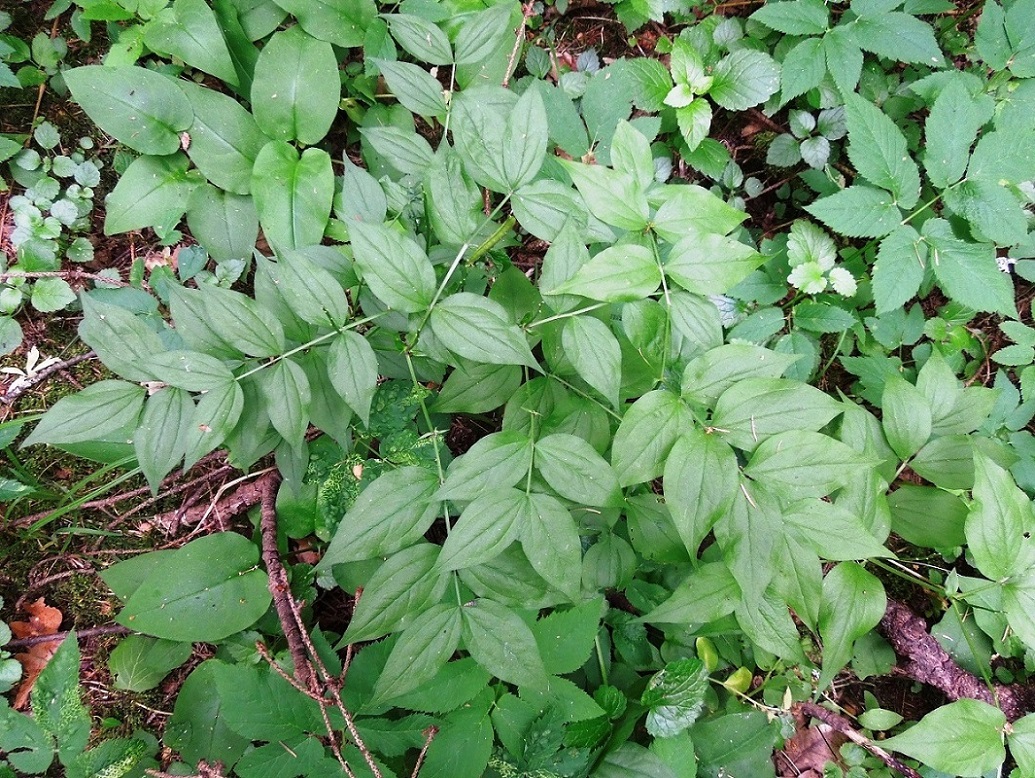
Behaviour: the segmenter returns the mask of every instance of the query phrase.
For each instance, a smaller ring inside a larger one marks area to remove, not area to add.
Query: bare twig
[[[0,404],[11,405],[21,396],[30,389],[55,374],[66,370],[86,360],[96,357],[96,353],[91,350],[85,354],[75,356],[67,360],[53,364],[28,376],[20,376],[13,382],[11,387],[7,392],[0,396]]]
[[[801,713],[820,720],[835,730],[843,734],[851,741],[864,748],[878,758],[889,768],[898,772],[907,778],[923,778],[918,772],[905,764],[854,729],[847,719],[817,704],[810,702],[800,702],[795,706]]]
[[[278,553],[275,501],[279,475],[266,479],[261,495],[261,519],[262,557],[268,573],[268,584],[279,619],[283,629],[294,665],[294,672],[302,686],[316,693],[316,680],[306,654],[306,647],[301,635],[301,630],[295,619],[289,580]]]
[[[62,642],[70,635],[72,631],[65,631],[49,635],[37,636],[12,640],[0,647],[6,650],[20,649],[50,642]],[[130,634],[132,630],[120,625],[109,625],[105,626],[95,627],[75,631],[77,638],[85,638],[106,635],[121,635]]]
[[[522,17],[520,25],[515,34],[515,42],[509,57],[507,67],[504,78],[502,82],[502,87],[507,88],[515,69],[516,61],[525,39],[525,35],[528,19],[535,14],[534,3],[530,0],[522,5]]]
[[[420,751],[413,770],[411,774],[411,778],[417,778],[417,777],[422,766],[428,750],[435,736],[439,730],[437,726],[431,726],[424,730],[425,740]]]

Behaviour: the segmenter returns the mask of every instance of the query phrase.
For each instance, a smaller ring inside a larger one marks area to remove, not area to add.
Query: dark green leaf
[[[403,632],[390,653],[373,691],[372,706],[409,692],[433,678],[446,663],[458,647],[461,635],[461,609],[454,605],[439,604],[434,606],[415,618]]]
[[[110,435],[136,425],[145,397],[144,387],[117,380],[104,380],[91,385],[76,394],[62,398],[45,414],[22,445],[26,446],[38,443],[63,444],[103,440]]]
[[[63,764],[69,764],[75,756],[85,749],[90,735],[91,718],[82,701],[79,686],[80,652],[76,636],[73,632],[63,640],[36,679],[30,695],[33,715],[40,727],[56,741],[58,757]]]
[[[1026,573],[1035,565],[1035,540],[1031,537],[1035,528],[1035,513],[1027,496],[1015,483],[1009,473],[978,452],[975,456],[975,479],[972,502],[965,526],[966,538],[976,566],[985,576],[993,580],[1001,580]]]
[[[389,88],[402,105],[415,114],[425,117],[440,117],[445,115],[447,109],[441,84],[425,70],[410,63],[374,59],[373,62],[381,72]]]
[[[519,328],[509,322],[505,309],[498,303],[475,294],[462,292],[451,295],[440,302],[433,310],[429,319],[432,330],[444,346],[458,355],[474,361],[484,363],[525,365],[538,370],[537,364],[529,349],[525,335]]]
[[[95,350],[106,367],[129,380],[139,382],[149,381],[158,376],[145,364],[164,349],[157,333],[145,324],[143,319],[118,306],[97,302],[88,294],[83,296],[82,301],[84,315],[78,329],[79,335],[86,344]]]
[[[568,610],[563,611],[557,610],[535,622],[531,628],[539,647],[546,672],[555,675],[565,675],[577,671],[590,657],[600,625],[602,602],[600,597],[583,602]]]
[[[189,163],[187,157],[180,152],[167,156],[142,156],[133,161],[123,174],[106,200],[104,231],[109,235],[154,226],[175,227],[186,210],[192,193],[201,181],[187,170]]]
[[[238,86],[238,77],[230,53],[216,17],[209,5],[203,0],[175,0],[169,12],[159,14],[145,26],[144,43],[155,53],[170,55],[181,60],[192,67],[203,71],[232,86]]]
[[[655,737],[664,738],[676,736],[692,726],[704,708],[704,699],[708,686],[708,670],[698,658],[687,658],[668,663],[665,668],[651,677],[642,695],[641,702],[648,710],[646,725],[648,732]]]
[[[527,515],[531,508],[530,496],[514,488],[506,488],[478,497],[469,504],[455,524],[443,545],[438,567],[443,570],[453,570],[472,567],[490,561],[519,537],[527,521]]]
[[[569,512],[557,499],[545,494],[531,493],[520,540],[529,564],[544,581],[572,600],[577,600],[581,589],[582,547],[577,525]]]
[[[328,373],[335,389],[365,424],[369,426],[369,415],[371,403],[377,386],[378,366],[376,355],[366,339],[354,331],[341,332],[332,342],[328,354]]]
[[[802,0],[798,2],[771,2],[753,13],[750,17],[775,30],[791,35],[820,35],[827,29],[829,24],[829,13],[826,5],[820,0]]]
[[[343,48],[352,48],[362,45],[368,30],[376,18],[376,4],[370,0],[276,0],[276,4],[293,15],[304,30],[314,37]]]
[[[673,521],[685,546],[691,555],[695,555],[704,538],[730,505],[738,488],[738,464],[733,449],[717,436],[697,429],[684,430],[668,454],[664,470],[664,494]]]
[[[905,135],[886,114],[867,100],[856,95],[848,95],[846,105],[846,118],[849,142],[848,154],[857,171],[871,183],[893,192],[897,206],[907,209],[914,207],[919,197],[920,185],[919,172],[909,153]]]
[[[381,300],[394,309],[409,313],[422,310],[430,304],[435,291],[435,274],[427,255],[413,239],[381,224],[366,224],[357,222],[350,225],[350,235],[355,255],[355,262],[362,272],[364,280]]]
[[[689,625],[709,623],[733,612],[740,595],[740,590],[735,579],[725,564],[721,562],[710,562],[702,565],[683,580],[673,591],[669,598],[649,612],[642,620],[652,623],[665,623]]]
[[[853,645],[856,640],[876,626],[884,614],[886,606],[886,596],[881,582],[855,562],[842,562],[827,573],[823,583],[823,599],[820,610],[818,627],[823,643],[823,671],[819,681],[820,687],[824,688],[851,658]]]
[[[196,406],[187,391],[173,387],[167,387],[147,398],[139,425],[134,434],[134,449],[139,464],[151,488],[153,494],[157,494],[161,480],[181,462],[189,444]]]
[[[894,201],[894,197],[885,191],[861,184],[856,184],[820,199],[805,208],[831,229],[849,237],[883,237],[890,234],[900,225],[901,213]]]
[[[813,431],[821,428],[841,412],[839,404],[830,397],[812,386],[784,379],[749,378],[739,382],[724,392],[716,404],[711,426],[731,445],[750,452],[764,439],[781,432],[802,430]]]
[[[436,499],[469,500],[485,495],[497,489],[514,486],[526,477],[531,462],[532,442],[525,434],[510,430],[491,434],[479,440],[465,453],[450,464],[444,484],[436,494]]]
[[[266,402],[266,409],[271,422],[278,433],[290,444],[295,447],[301,446],[309,421],[309,407],[312,395],[308,380],[300,366],[291,360],[283,359],[258,374],[260,390]]]
[[[932,66],[941,66],[944,60],[930,25],[904,12],[892,11],[880,15],[858,19],[850,31],[855,44],[865,50],[895,61]]]
[[[384,17],[389,23],[392,35],[405,50],[419,60],[434,65],[450,65],[453,61],[453,55],[447,36],[437,26],[421,17],[407,14],[391,14]]]
[[[278,252],[320,244],[333,206],[334,178],[329,155],[321,149],[309,148],[300,155],[291,144],[280,140],[269,142],[259,153],[255,162],[251,185],[256,207],[265,237]]]
[[[479,599],[466,605],[463,610],[463,633],[464,645],[473,658],[496,677],[508,682],[538,688],[546,684],[547,680],[542,658],[533,633],[521,618],[513,611],[491,600]]]
[[[964,699],[939,707],[905,732],[882,741],[882,746],[918,759],[933,769],[961,776],[977,777],[994,771],[1001,766],[1006,757],[1001,734],[1007,725],[1005,715],[999,709],[978,700]]]
[[[904,224],[881,241],[874,266],[872,284],[877,313],[885,313],[899,308],[916,295],[924,276],[924,271],[928,254],[927,245],[916,230]]]
[[[660,390],[650,392],[639,398],[626,412],[615,434],[611,457],[612,465],[618,475],[620,484],[626,486],[651,480],[661,475],[670,450],[680,435],[693,425],[693,418],[689,409],[675,393]]]

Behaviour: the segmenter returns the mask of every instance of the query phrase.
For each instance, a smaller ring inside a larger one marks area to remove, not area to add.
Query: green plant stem
[[[558,314],[539,320],[530,323],[526,325],[526,329],[541,326],[554,321],[561,320],[574,317],[581,314],[591,312],[608,306],[611,303],[598,303],[568,312]]]
[[[602,681],[602,685],[609,685],[609,678],[606,666],[606,663],[599,634],[597,634],[594,640],[597,659]]]
[[[911,584],[917,585],[943,597],[947,596],[944,587],[937,586],[921,576],[914,574],[908,574],[878,558],[870,558],[868,562],[894,576]]]
[[[575,386],[554,374],[546,374],[547,377],[556,381],[566,388],[587,400],[601,407],[604,411],[617,420],[621,421],[622,417],[608,406]]]

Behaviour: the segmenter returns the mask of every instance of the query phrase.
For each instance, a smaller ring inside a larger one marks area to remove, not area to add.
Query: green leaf
[[[854,642],[875,627],[883,616],[886,608],[886,597],[884,589],[880,581],[856,562],[842,562],[825,575],[823,586],[823,599],[821,604],[818,625],[823,644],[823,668],[819,683],[819,688],[825,688],[850,659]]]
[[[291,445],[297,448],[302,445],[309,421],[309,406],[312,398],[309,382],[302,368],[292,360],[283,359],[258,374],[259,387],[266,403],[266,409],[274,429]]]
[[[623,302],[641,299],[654,293],[660,284],[661,272],[651,250],[644,246],[633,244],[605,248],[584,265],[569,280],[544,293],[549,294],[574,294],[608,302]]]
[[[1029,648],[1035,646],[1035,575],[1030,573],[1010,580],[1002,586],[1003,598],[1003,610],[1009,625],[1017,635]]]
[[[626,230],[641,230],[648,224],[649,208],[647,198],[641,187],[630,174],[613,170],[597,165],[589,165],[563,160],[561,164],[572,180],[592,214],[605,223]]]
[[[673,591],[669,598],[649,612],[643,619],[647,623],[703,624],[716,620],[733,612],[740,595],[740,590],[736,580],[723,562],[710,562],[702,565],[686,577]]]
[[[807,499],[794,504],[784,512],[785,521],[799,531],[801,541],[816,552],[819,556],[827,560],[842,561],[893,556],[877,540],[864,523],[862,518],[854,512],[837,504],[818,499]]]
[[[555,675],[564,675],[578,671],[590,657],[600,625],[602,606],[601,598],[597,597],[583,602],[567,610],[556,610],[535,622],[531,628],[539,647],[546,672]]]
[[[128,66],[112,67],[89,65],[62,71],[63,78],[73,97],[83,108],[92,121],[102,130],[141,154],[171,155],[180,149],[180,132],[188,130],[193,120],[193,112],[187,99],[172,79],[142,67]]]
[[[1014,245],[1023,241],[1027,232],[1027,218],[1020,202],[1015,195],[997,182],[980,179],[963,181],[944,193],[944,203],[951,211],[967,219],[974,237],[979,240],[986,240],[1001,245]]]
[[[687,401],[711,407],[723,392],[741,380],[748,378],[778,378],[799,358],[792,354],[780,354],[772,350],[748,344],[729,344],[713,348],[688,363],[682,377],[681,394]]]
[[[1010,43],[1005,30],[1005,14],[1001,5],[993,0],[982,6],[982,11],[974,39],[977,51],[988,66],[995,71],[1000,71],[1006,68],[1010,60]]]
[[[440,599],[450,578],[435,565],[440,547],[427,543],[420,543],[391,555],[368,580],[348,628],[341,641],[341,645],[372,640],[392,632],[402,630],[417,617]]]
[[[187,214],[187,223],[192,235],[208,252],[217,263],[229,259],[244,259],[250,255],[257,241],[259,226],[258,215],[252,198],[229,193],[205,183],[195,189],[189,202]]]
[[[1023,491],[1015,485],[1014,480],[1008,472],[980,453],[975,453],[975,478],[972,501],[965,525],[967,542],[977,567],[986,577],[997,581],[1028,573],[1035,564],[1035,539],[1031,538],[1035,525],[1035,515],[1031,502]]]
[[[904,732],[882,741],[882,747],[908,755],[936,770],[962,776],[977,778],[1000,767],[1007,757],[1001,735],[1006,725],[1006,717],[999,709],[978,700],[964,699],[940,707],[925,716],[915,725]]]
[[[712,420],[712,427],[730,444],[745,451],[751,451],[765,438],[786,431],[817,431],[841,412],[840,405],[825,393],[809,385],[785,379],[748,378],[739,382],[724,392],[717,402]]]
[[[52,739],[33,718],[10,708],[5,700],[0,706],[0,747],[5,753],[6,764],[0,765],[7,772],[0,772],[6,778],[15,778],[16,774],[10,768],[15,768],[26,774],[41,774],[47,771],[53,761],[54,755],[54,744]]]
[[[298,21],[301,28],[315,38],[322,40],[343,48],[352,48],[361,46],[364,42],[367,31],[375,20],[377,11],[375,3],[369,0],[276,0],[278,6],[292,14]]]
[[[298,317],[317,326],[335,328],[344,326],[349,320],[349,302],[342,287],[330,272],[317,264],[302,252],[298,251],[284,252],[279,261],[271,261],[261,256],[256,259],[259,272],[268,276],[272,284],[276,286],[287,304]]]
[[[278,141],[296,141],[309,146],[324,139],[337,114],[341,91],[341,84],[337,61],[330,43],[316,39],[297,26],[273,34],[263,48],[256,63],[251,93],[251,101],[256,122],[265,134]]]
[[[676,772],[651,751],[633,742],[624,742],[618,747],[608,752],[594,771],[595,778],[678,778]]]
[[[772,724],[765,713],[758,711],[751,711],[721,715],[698,723],[691,732],[699,760],[698,774],[706,776],[720,776],[723,770],[732,775],[742,775],[754,778],[772,778],[775,774],[772,758],[772,750],[777,738],[777,727]]]
[[[392,35],[406,51],[419,60],[434,65],[448,65],[453,63],[453,55],[448,39],[439,27],[427,20],[418,16],[406,14],[390,14],[383,17],[388,21]]]
[[[443,300],[433,309],[429,321],[433,333],[446,348],[464,358],[483,363],[525,365],[534,369],[539,368],[529,348],[524,333],[516,326],[510,323],[505,309],[498,303],[475,294],[463,292],[451,295]]]
[[[250,738],[244,738],[229,728],[226,722],[226,706],[218,693],[213,693],[216,688],[217,670],[225,665],[221,661],[212,659],[201,663],[186,679],[177,696],[172,717],[168,721],[164,739],[169,746],[177,750],[183,760],[193,764],[202,759],[218,759],[228,764],[236,763],[250,743]]]
[[[899,62],[940,66],[944,60],[930,25],[904,12],[893,11],[879,15],[857,19],[850,30],[854,43],[864,50]]]
[[[265,613],[271,602],[266,573],[258,568],[259,551],[251,541],[233,532],[221,532],[192,541],[168,555],[157,558],[143,582],[128,599],[116,620],[121,624],[142,633],[169,640],[214,642],[251,626]]]
[[[376,152],[380,156],[403,174],[423,174],[431,163],[434,155],[429,143],[424,138],[413,131],[391,126],[386,127],[364,128],[361,131],[362,136]],[[453,117],[458,115],[455,111]]]
[[[739,486],[737,460],[733,449],[715,435],[696,429],[683,430],[668,456],[664,469],[664,492],[672,520],[685,546],[692,556],[696,554],[701,543],[716,522],[729,508]]]
[[[316,702],[289,684],[288,680],[266,664],[251,666],[244,663],[226,664],[220,663],[215,676],[217,693],[225,706],[225,719],[230,728],[247,738],[257,740],[288,740],[316,730],[321,727],[321,716]]]
[[[511,4],[500,3],[471,15],[461,28],[456,38],[454,62],[458,65],[472,65],[480,63],[495,53],[508,38],[512,30],[510,21],[514,10]]]
[[[890,376],[885,384],[881,400],[883,428],[889,444],[901,460],[906,460],[918,451],[927,441],[931,434],[931,408],[926,398],[921,391],[898,376]]]
[[[187,97],[193,110],[194,119],[189,129],[190,144],[187,149],[189,157],[210,182],[221,189],[243,195],[250,193],[252,169],[256,158],[268,139],[262,132],[251,113],[233,99],[218,92],[182,80],[176,83]]]
[[[694,151],[707,136],[711,128],[713,114],[710,103],[703,98],[699,97],[690,101],[687,105],[677,108],[676,113],[677,122],[681,133],[690,151]]]
[[[623,499],[617,477],[609,464],[584,439],[568,434],[553,434],[539,439],[535,445],[535,466],[547,483],[562,496],[584,506],[613,507],[622,505]]]
[[[861,184],[856,184],[818,200],[806,207],[807,211],[833,230],[849,237],[883,237],[893,232],[900,224],[901,212],[888,192]]]
[[[733,239],[716,234],[692,232],[674,245],[664,264],[664,274],[688,291],[704,295],[724,294],[765,262],[765,258],[752,247]]]
[[[1010,749],[1010,753],[1022,774],[1029,773],[1035,773],[1035,715],[1029,714],[1012,723],[1012,731],[1007,734],[1007,741]]]
[[[443,117],[447,110],[441,84],[425,70],[413,64],[404,62],[394,62],[381,59],[371,60],[381,72],[390,90],[402,105],[415,114],[425,117]]]
[[[192,651],[192,644],[187,642],[178,642],[158,639],[142,635],[129,635],[122,640],[109,656],[108,661],[109,671],[114,674],[114,688],[135,692],[140,692],[155,688],[170,671],[180,666],[189,659]]]
[[[201,70],[232,86],[239,86],[238,75],[216,17],[209,5],[203,0],[175,0],[170,9],[158,15],[145,26],[144,42],[151,51],[177,58],[194,68]]]
[[[243,354],[258,357],[278,356],[284,349],[284,335],[278,321],[262,314],[256,302],[243,294],[203,283],[197,290],[174,286],[170,290],[170,310],[178,332],[189,348],[219,357],[238,358]]]
[[[874,266],[872,280],[874,299],[878,315],[899,308],[915,296],[923,279],[928,252],[927,245],[913,227],[904,224],[881,241]]]
[[[435,290],[435,277],[433,268],[426,254],[412,238],[403,235],[382,224],[352,223],[350,227],[350,236],[355,256],[355,262],[363,274],[363,279],[380,299],[392,308],[407,313],[411,313],[425,309],[431,303]]]
[[[737,621],[746,635],[754,644],[790,662],[801,663],[807,661],[801,646],[801,639],[794,621],[789,613],[787,604],[768,590],[759,601],[749,604],[745,602],[739,603],[736,612]]]
[[[713,71],[714,80],[708,94],[721,106],[729,110],[743,110],[761,104],[778,91],[780,83],[780,66],[767,53],[747,48],[735,50],[718,62]]]
[[[21,345],[23,338],[23,333],[20,324],[11,316],[0,316],[0,356],[5,356],[11,353]]]
[[[337,217],[348,224],[356,221],[377,224],[384,222],[387,211],[387,198],[380,184],[369,172],[354,164],[347,157],[343,159],[344,173],[340,195],[335,197],[334,208]]]
[[[820,433],[794,429],[767,437],[757,446],[744,470],[746,475],[769,486],[796,496],[822,497],[845,485],[860,468],[876,463],[843,443]]]
[[[781,64],[781,101],[787,102],[819,86],[827,70],[822,38],[807,38],[799,42],[788,51]]]
[[[463,638],[466,649],[477,662],[496,677],[508,682],[537,688],[545,685],[547,680],[542,658],[533,633],[521,618],[513,611],[491,600],[480,598],[466,605],[463,610]]]
[[[453,527],[443,545],[437,566],[443,570],[455,570],[472,567],[492,560],[516,539],[522,532],[530,507],[530,496],[512,487],[508,487],[478,497],[469,504]]]
[[[968,489],[973,487],[974,473],[973,455],[974,445],[967,435],[952,435],[932,438],[914,457],[910,463],[911,468],[921,477],[942,488],[949,489]]]
[[[742,480],[736,493],[730,509],[716,524],[713,531],[724,560],[735,578],[742,594],[743,605],[748,608],[761,608],[761,601],[775,574],[777,546],[775,541],[783,531],[780,506],[775,497],[762,485]]]
[[[807,300],[795,306],[794,315],[794,321],[801,329],[819,333],[835,333],[844,332],[859,322],[854,315],[837,305]]]
[[[142,386],[115,380],[105,380],[92,384],[76,394],[62,398],[46,412],[22,446],[44,443],[54,445],[103,440],[109,436],[135,426],[144,402],[145,390]]]
[[[195,405],[188,392],[174,387],[167,387],[147,398],[142,416],[134,435],[134,449],[138,461],[153,494],[157,495],[162,479],[181,462],[189,444],[195,411]]]
[[[413,466],[392,470],[380,476],[364,488],[341,520],[317,568],[317,572],[326,573],[336,564],[386,556],[419,541],[437,516],[442,506],[431,499],[439,485],[435,474],[424,468]]]
[[[680,734],[693,725],[704,708],[704,698],[708,688],[708,670],[698,658],[687,658],[671,662],[650,678],[640,700],[648,710],[646,725],[648,732],[655,737],[666,738]]]
[[[923,233],[930,250],[930,255],[935,275],[943,291],[954,300],[978,311],[986,311],[1016,317],[1013,285],[1009,275],[1001,272],[995,261],[995,247],[988,243],[975,243],[958,239],[953,233],[949,223],[941,219],[931,219],[923,225]]]
[[[522,547],[530,565],[543,580],[573,601],[577,599],[581,590],[582,547],[577,525],[569,512],[557,499],[545,494],[532,493],[520,537]]]
[[[76,300],[77,296],[66,281],[60,278],[41,278],[32,285],[31,304],[36,310],[42,313],[51,313],[61,310]]]
[[[523,380],[522,368],[515,365],[472,364],[466,360],[460,360],[443,385],[431,407],[434,412],[479,414],[494,410],[511,398]]]
[[[63,764],[69,764],[75,756],[85,749],[90,735],[91,717],[82,702],[79,685],[80,651],[74,631],[60,645],[40,673],[33,686],[30,697],[33,715],[40,728],[56,740],[58,757]]]
[[[822,35],[829,26],[829,13],[826,5],[820,0],[801,0],[796,2],[771,2],[754,12],[750,18],[780,32],[791,35]]]
[[[863,54],[853,35],[853,27],[846,25],[838,25],[824,35],[822,41],[827,69],[836,85],[845,94],[853,92],[860,78],[863,61]]]
[[[192,192],[200,182],[194,173],[188,172],[189,161],[181,152],[167,156],[142,156],[133,161],[123,174],[105,202],[104,232],[108,235],[154,226],[175,227],[188,205]]]
[[[469,500],[484,496],[498,488],[512,487],[526,477],[531,463],[532,442],[525,434],[512,430],[506,430],[480,438],[467,452],[450,463],[445,480],[435,499]]]
[[[364,337],[353,331],[346,331],[340,333],[331,343],[328,355],[328,373],[335,389],[368,427],[371,403],[377,386],[378,370],[377,358],[371,346]]]
[[[403,632],[394,646],[374,687],[372,700],[367,704],[373,708],[385,701],[409,692],[435,677],[456,650],[460,642],[462,617],[461,609],[454,605],[440,604],[432,607],[415,618]]]
[[[884,112],[864,98],[853,94],[846,98],[846,118],[849,142],[848,155],[858,172],[871,183],[891,191],[895,197],[896,204],[905,209],[913,207],[919,199],[920,185],[919,172],[909,153],[906,138],[900,129]]]
[[[186,450],[184,468],[188,469],[202,457],[220,445],[228,438],[240,419],[244,406],[244,395],[240,385],[236,382],[231,382],[205,392],[196,406],[193,421],[190,427],[192,435]]]
[[[278,252],[319,244],[322,240],[331,210],[334,190],[334,177],[329,155],[321,149],[309,148],[300,155],[291,144],[280,140],[268,142],[257,155],[253,171],[251,185],[256,207],[265,237]]]
[[[621,348],[616,337],[605,323],[589,316],[572,316],[565,321],[561,334],[561,342],[564,353],[581,378],[608,400],[614,408],[618,408],[621,377]]]
[[[505,182],[511,191],[533,180],[543,164],[546,154],[548,135],[547,119],[542,99],[537,89],[527,89],[515,105],[507,119],[503,140],[501,163]]]
[[[984,179],[998,183],[1004,181],[1016,184],[1035,177],[1035,162],[1023,151],[1035,138],[1035,129],[1028,128],[1020,132],[995,131],[984,133],[975,147],[969,163],[967,176],[969,180]]]
[[[925,146],[923,160],[930,181],[936,188],[943,189],[959,181],[966,169],[969,161],[969,151],[981,127],[991,118],[993,106],[991,100],[982,100],[971,95],[962,80],[952,79],[941,91],[931,107],[925,126]]]
[[[693,418],[689,409],[675,393],[659,390],[644,394],[627,410],[614,436],[611,459],[612,464],[622,487],[646,482],[658,477],[662,474],[667,457],[679,436],[693,425]]]
[[[748,217],[746,213],[727,204],[724,200],[705,188],[692,184],[688,185],[670,185],[664,188],[664,201],[658,209],[652,221],[654,231],[661,237],[673,244],[690,235],[715,234],[728,235]]]
[[[907,541],[916,545],[931,548],[948,548],[965,545],[966,541],[964,526],[968,511],[967,506],[957,495],[932,487],[905,484],[887,496],[891,513],[893,530]]]

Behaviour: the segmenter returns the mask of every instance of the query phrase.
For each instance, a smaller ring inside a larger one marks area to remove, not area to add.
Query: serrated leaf
[[[900,11],[892,11],[881,15],[858,19],[852,28],[851,33],[854,42],[861,48],[883,57],[902,62],[938,66],[945,62],[931,26],[911,15]]]
[[[712,118],[712,111],[710,103],[702,97],[690,100],[686,105],[677,108],[676,112],[677,124],[690,152],[694,151],[707,136],[711,128]]]
[[[961,240],[954,235],[948,222],[941,219],[932,219],[924,224],[923,233],[930,250],[930,255],[935,275],[943,291],[953,299],[975,310],[994,312],[1016,317],[1013,285],[1009,276],[1000,271],[995,260],[995,247],[988,243],[977,243]]]
[[[908,755],[936,770],[970,778],[977,778],[1001,766],[1006,757],[1001,734],[1006,725],[1006,717],[999,709],[978,700],[964,699],[939,707],[903,733],[883,740],[882,747]]]
[[[462,292],[451,295],[438,303],[431,313],[429,321],[433,333],[446,348],[464,358],[483,363],[527,365],[535,370],[538,366],[530,350],[524,333],[516,326],[510,323],[505,309],[495,301],[470,293]]]
[[[773,29],[791,35],[821,35],[829,25],[829,13],[826,5],[820,0],[801,0],[793,2],[771,2],[754,12],[750,18],[760,22]]]
[[[70,763],[74,756],[85,750],[90,735],[91,719],[82,701],[79,684],[80,652],[76,635],[73,631],[59,646],[37,677],[31,691],[31,702],[33,715],[40,728],[56,740],[58,757],[64,765]]]
[[[871,183],[889,190],[894,194],[897,205],[909,210],[919,198],[920,183],[918,168],[909,153],[905,135],[886,114],[867,100],[856,95],[849,95],[846,99],[846,117],[849,141],[848,154],[857,171]]]
[[[567,610],[556,610],[532,624],[532,631],[539,647],[546,672],[555,675],[564,675],[575,672],[584,665],[591,654],[600,624],[602,609],[602,599],[598,597],[581,603]]]
[[[787,52],[781,64],[781,99],[786,102],[818,86],[822,81],[827,69],[822,39],[816,38],[805,38]]]
[[[357,222],[350,225],[350,236],[355,255],[355,262],[362,272],[365,281],[380,299],[392,308],[407,313],[413,313],[424,309],[431,303],[435,290],[435,277],[433,268],[426,254],[412,238],[402,235],[383,224],[366,224]]]
[[[642,695],[641,702],[648,710],[646,725],[648,732],[655,737],[671,737],[679,734],[692,726],[704,708],[704,699],[708,686],[708,671],[701,660],[693,657],[668,663],[665,668],[651,677]]]
[[[744,110],[764,102],[779,90],[780,78],[780,65],[766,53],[748,48],[735,50],[721,60],[715,67],[713,73],[714,80],[708,93],[719,105],[729,110]]]
[[[854,562],[842,562],[827,573],[823,583],[823,600],[821,604],[818,625],[823,644],[823,669],[819,682],[820,688],[824,688],[850,659],[855,641],[876,626],[885,613],[886,597],[881,581]]]
[[[860,184],[856,184],[818,200],[806,207],[807,211],[833,230],[849,237],[883,237],[891,233],[899,226],[902,215],[891,194],[882,190]]]
[[[837,87],[845,94],[851,93],[859,82],[863,61],[863,54],[852,33],[852,28],[847,25],[838,25],[824,35],[822,41],[827,69]]]
[[[969,151],[981,127],[991,118],[992,104],[990,100],[975,99],[961,80],[953,79],[941,91],[931,107],[925,126],[925,146],[923,160],[930,181],[937,188],[942,189],[959,181],[966,169],[969,159]]]

